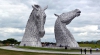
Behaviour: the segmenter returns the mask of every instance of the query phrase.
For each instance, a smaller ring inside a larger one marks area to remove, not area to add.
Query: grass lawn
[[[100,48],[100,44],[80,44],[79,43],[80,47],[89,47],[96,48]]]
[[[27,52],[22,52],[18,51],[6,50],[0,49],[0,55],[79,55],[77,54],[57,54],[45,53],[39,53]]]
[[[76,49],[72,50],[68,49],[69,50],[63,49],[58,49],[48,48],[36,47],[31,47],[27,46],[23,47],[24,46],[18,46],[18,48],[30,49],[37,50],[44,50],[51,51],[55,51],[68,52],[79,52],[81,50],[74,50]]]

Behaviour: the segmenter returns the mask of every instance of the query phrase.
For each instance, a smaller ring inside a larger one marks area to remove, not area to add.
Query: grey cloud
[[[3,18],[0,23],[0,27],[4,28],[3,27],[12,27],[12,28],[25,28],[25,25],[27,24],[22,22],[22,20],[18,20],[18,19],[13,18],[11,19],[10,17],[9,19]],[[10,20],[9,20],[10,19]]]
[[[88,0],[91,2],[87,5],[94,7],[99,7],[100,5],[100,0]]]
[[[46,33],[46,35],[54,35],[54,33]]]
[[[15,33],[10,33],[11,36],[23,36],[24,33],[14,32]]]
[[[19,40],[17,41],[21,41],[22,38],[24,33],[14,32],[15,33],[11,33],[7,32],[9,33],[5,33],[1,34],[0,32],[1,36],[0,34],[0,40],[4,40],[9,38],[13,38]]]
[[[100,25],[98,25],[98,29],[100,30]]]

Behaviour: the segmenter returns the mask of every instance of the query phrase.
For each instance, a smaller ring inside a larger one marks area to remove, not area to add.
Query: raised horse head
[[[43,37],[45,33],[44,26],[46,18],[46,15],[44,11],[46,10],[48,6],[46,6],[46,7],[42,9],[39,5],[35,5],[31,7],[33,7],[33,15],[35,19],[34,18],[35,22],[35,23],[37,27],[38,31],[38,35],[41,37]]]

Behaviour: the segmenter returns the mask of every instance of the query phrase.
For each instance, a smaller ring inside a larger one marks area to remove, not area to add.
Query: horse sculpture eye
[[[39,18],[39,15],[36,15],[36,18]]]
[[[39,16],[35,16],[38,18],[39,18]]]
[[[46,15],[44,15],[44,18],[46,18]]]

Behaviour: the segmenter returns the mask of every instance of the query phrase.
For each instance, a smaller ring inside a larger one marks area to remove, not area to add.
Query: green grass
[[[24,46],[18,46],[18,48],[30,49],[37,50],[42,50],[51,51],[55,51],[68,52],[79,52],[81,50],[74,50],[76,49],[72,50],[68,49],[69,50],[63,49],[58,49],[48,48],[36,47],[31,47],[27,46],[23,47]]]
[[[24,52],[16,51],[8,50],[0,49],[0,55],[79,55],[77,54],[57,54],[45,53],[37,53],[33,52],[35,53],[31,52]]]
[[[68,52],[80,52],[80,50],[70,49],[69,50],[63,49],[58,49],[48,48],[36,47],[31,47],[27,46],[23,47],[24,46],[18,46],[18,48],[30,49],[37,50],[42,50],[51,51],[55,51]],[[82,47],[89,47],[96,48],[100,48],[100,44],[79,44],[81,48]],[[94,49],[94,51],[95,51],[95,50]]]
[[[79,43],[80,47],[89,47],[96,48],[100,48],[100,44],[80,44]]]

